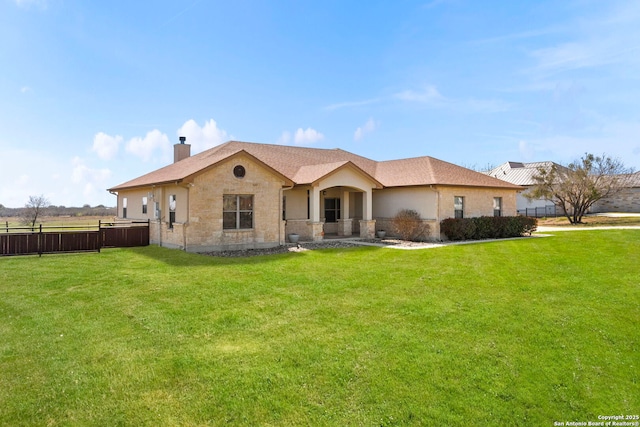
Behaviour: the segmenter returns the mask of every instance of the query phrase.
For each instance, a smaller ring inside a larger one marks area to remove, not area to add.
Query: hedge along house
[[[190,156],[190,147],[181,136],[179,144],[174,145],[174,163],[109,189],[118,199],[118,216],[122,218],[151,220],[150,243],[197,252],[234,249],[271,247],[284,244],[288,235],[294,233],[303,241],[319,241],[330,236],[373,238],[376,230],[385,229],[392,232],[390,221],[400,209],[415,209],[430,226],[430,239],[440,239],[439,223],[443,218],[492,215],[512,216],[516,214],[516,195],[521,187],[430,157],[424,157],[379,162],[339,149],[321,149],[230,141],[195,155]]]

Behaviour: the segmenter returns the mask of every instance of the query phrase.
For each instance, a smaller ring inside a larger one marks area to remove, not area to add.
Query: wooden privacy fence
[[[61,252],[87,252],[94,251],[99,252],[101,248],[114,247],[124,247],[145,246],[149,245],[149,221],[123,221],[104,223],[100,220],[97,226],[63,226],[9,227],[8,224],[0,229],[0,256],[56,253]]]

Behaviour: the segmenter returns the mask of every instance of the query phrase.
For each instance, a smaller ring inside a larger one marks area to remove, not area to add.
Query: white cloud
[[[92,150],[96,152],[101,159],[105,160],[109,160],[113,158],[118,153],[119,147],[123,140],[122,136],[118,135],[114,137],[106,134],[102,132],[98,132],[94,137],[93,143]]]
[[[363,106],[376,103],[381,101],[381,98],[374,98],[370,99],[361,101],[356,101],[337,103],[326,106],[324,110],[330,110],[330,111],[339,109]]]
[[[23,86],[22,88],[21,86],[20,92],[24,94],[27,93],[29,93],[33,91],[31,87],[27,86]]]
[[[292,134],[291,132],[285,130],[277,140],[277,144],[288,145],[292,144],[304,146],[305,145],[311,145],[323,139],[324,139],[324,135],[312,128],[308,128],[305,130],[299,127],[296,132]]]
[[[640,36],[640,5],[636,2],[621,2],[614,3],[609,12],[593,16],[583,17],[571,25],[567,40],[530,51],[530,55],[536,60],[536,65],[530,70],[539,77],[544,77],[556,73],[580,69],[587,69],[615,65],[636,68],[640,67],[640,45],[638,41]]]
[[[95,198],[97,192],[103,193],[109,179],[111,178],[112,174],[110,170],[105,168],[101,169],[93,169],[88,167],[82,159],[76,156],[72,160],[72,166],[71,181],[75,184],[80,184],[82,187],[82,193],[86,200],[90,200]]]
[[[407,90],[394,94],[395,98],[403,101],[420,103],[431,107],[447,109],[460,112],[483,113],[490,113],[503,112],[510,109],[510,105],[502,100],[492,99],[477,99],[473,98],[463,99],[449,98],[442,95],[434,85],[426,85],[423,89],[418,91],[412,90]]]
[[[77,156],[72,159],[72,165],[73,167],[71,176],[72,182],[77,183],[95,182],[96,183],[105,183],[111,176],[111,171],[105,168],[101,169],[92,169],[85,165],[85,162]]]
[[[192,149],[192,153],[197,153],[221,144],[229,139],[229,136],[225,130],[219,128],[215,120],[211,119],[204,124],[201,128],[194,119],[190,119],[181,126],[177,132],[178,136],[184,136],[187,138],[186,143],[191,144]]]
[[[426,85],[424,89],[420,91],[406,90],[402,92],[396,94],[395,97],[401,100],[406,101],[411,101],[423,103],[435,104],[439,104],[445,101],[445,99],[440,93],[435,86],[431,85]]]
[[[162,161],[168,162],[170,160],[171,144],[167,136],[156,129],[154,129],[146,134],[145,138],[136,137],[131,139],[126,146],[126,150],[145,161],[149,161],[155,158],[154,154],[158,151]]]
[[[369,118],[366,123],[362,126],[357,128],[355,132],[354,133],[354,140],[357,141],[361,140],[365,135],[374,131],[378,127],[378,123],[371,118]]]
[[[304,130],[299,127],[294,136],[294,141],[295,145],[309,145],[313,144],[318,141],[324,139],[324,135],[321,133],[311,128]]]
[[[113,175],[109,169],[94,169],[79,157],[69,158],[63,158],[57,157],[59,153],[39,149],[34,151],[20,149],[4,152],[15,161],[6,163],[3,167],[3,171],[8,178],[5,182],[0,184],[0,204],[11,207],[22,207],[27,201],[29,196],[44,194],[52,204],[70,206],[81,206],[86,203],[93,205],[101,204],[110,205],[114,204],[113,196],[104,190],[112,185]],[[32,166],[27,173],[23,172],[26,161]]]

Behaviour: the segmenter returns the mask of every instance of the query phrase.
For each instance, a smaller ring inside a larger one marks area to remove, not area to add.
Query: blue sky
[[[172,162],[172,145],[184,134],[195,153],[231,139],[326,148],[340,148],[377,160],[427,155],[464,166],[480,168],[509,161],[573,161],[588,152],[620,158],[627,166],[640,169],[640,1],[501,1],[443,0],[409,1],[161,1],[0,0],[0,205],[22,207],[30,195],[44,194],[54,206],[115,205],[116,201],[105,189]]]

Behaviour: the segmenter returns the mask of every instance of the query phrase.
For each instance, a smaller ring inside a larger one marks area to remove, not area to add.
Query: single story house
[[[400,209],[414,209],[430,227],[430,239],[440,239],[440,220],[451,217],[502,216],[516,216],[516,196],[522,187],[429,156],[387,161],[376,161],[339,149],[323,149],[230,141],[192,156],[183,136],[174,147],[174,163],[109,189],[117,198],[118,218],[150,220],[150,241],[155,244],[197,252],[220,250],[273,247],[286,243],[288,234],[296,233],[302,241],[319,241],[328,235],[373,238],[376,230],[392,230],[391,220]]]

